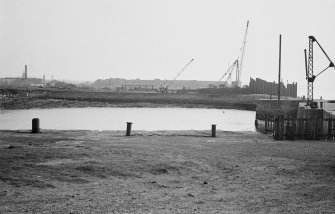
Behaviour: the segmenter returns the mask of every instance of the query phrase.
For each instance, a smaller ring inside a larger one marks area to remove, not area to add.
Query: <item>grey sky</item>
[[[308,35],[314,35],[324,48],[332,60],[335,61],[335,0],[313,0],[282,0],[278,1],[264,0],[235,1],[213,0],[13,0],[0,0],[0,77],[21,76],[26,63],[30,66],[29,75],[37,77],[44,75],[49,79],[53,74],[56,79],[87,80],[110,77],[150,79],[172,79],[192,57],[196,60],[178,79],[218,80],[229,66],[239,55],[247,20],[250,21],[242,78],[243,84],[248,84],[250,76],[262,78],[268,81],[277,81],[278,63],[278,46],[279,34],[282,34],[282,73],[283,81],[298,82],[298,95],[306,94],[306,86],[304,67],[303,49],[308,47]],[[335,98],[335,69],[327,71],[315,80],[315,97]],[[315,47],[315,74],[327,66],[328,62],[319,50]]]

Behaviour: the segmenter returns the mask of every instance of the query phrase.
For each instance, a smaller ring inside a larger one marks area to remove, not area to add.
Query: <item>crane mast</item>
[[[243,65],[243,61],[245,53],[247,37],[248,28],[249,24],[249,21],[247,21],[247,24],[245,33],[244,38],[242,44],[241,50],[241,54],[239,60],[239,64],[237,68],[236,77],[236,81],[239,87],[241,87],[241,74],[243,73],[241,73]]]
[[[249,25],[249,21],[247,21],[247,24],[243,40],[242,45],[240,49],[240,56],[233,62],[225,73],[220,79],[219,81],[221,81],[227,74],[228,76],[225,85],[227,85],[227,82],[231,77],[232,72],[235,70],[236,74],[236,81],[234,81],[232,82],[232,86],[237,87],[241,87],[242,85],[241,79],[244,57],[246,48],[247,34]]]
[[[168,85],[169,87],[171,85],[173,81],[177,79],[185,70],[193,61],[195,59],[191,59],[182,69],[170,82]]]
[[[315,39],[314,37],[309,36],[309,47],[307,65],[306,71],[307,87],[307,106],[311,106],[311,102],[313,101],[313,85],[315,77],[314,78],[313,69],[313,43]],[[306,50],[305,53],[306,55]],[[306,56],[305,57],[306,59]]]
[[[168,87],[173,83],[174,79],[175,81],[185,70],[194,60],[195,59],[191,59],[177,74],[171,81],[167,84],[168,81],[166,80],[159,88],[162,93],[167,93],[168,91]]]
[[[224,86],[227,86],[229,80],[233,71],[234,71],[234,70],[236,66],[236,70],[238,66],[238,60],[236,60],[233,62],[234,63],[230,65],[227,70],[224,74],[218,81],[217,85],[219,85],[220,81],[222,81],[227,75],[227,77],[224,83]]]
[[[312,107],[314,107],[313,102],[313,94],[314,90],[313,85],[315,78],[321,74],[326,70],[331,67],[335,68],[334,67],[334,64],[329,57],[317,40],[316,40],[314,36],[310,36],[308,37],[309,41],[308,58],[307,57],[306,49],[304,50],[305,58],[305,68],[306,72],[307,88],[307,106]],[[314,75],[313,70],[313,44],[315,41],[329,61],[329,66],[324,69],[316,75]]]

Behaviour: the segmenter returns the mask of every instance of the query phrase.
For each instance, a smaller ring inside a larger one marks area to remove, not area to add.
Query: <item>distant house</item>
[[[68,83],[61,81],[54,80],[49,82],[46,85],[46,87],[54,88],[65,89],[73,89],[77,88],[76,85]]]

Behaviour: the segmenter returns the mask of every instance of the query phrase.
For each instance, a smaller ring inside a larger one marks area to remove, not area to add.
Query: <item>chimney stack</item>
[[[25,68],[24,79],[27,79],[27,65],[25,65]]]

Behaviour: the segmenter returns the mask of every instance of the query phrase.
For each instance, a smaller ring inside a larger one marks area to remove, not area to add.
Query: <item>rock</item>
[[[193,194],[189,193],[186,195],[190,197],[195,197]]]
[[[13,145],[9,145],[8,149],[12,149],[15,148]]]
[[[208,184],[208,182],[206,181],[204,181],[203,184]]]

